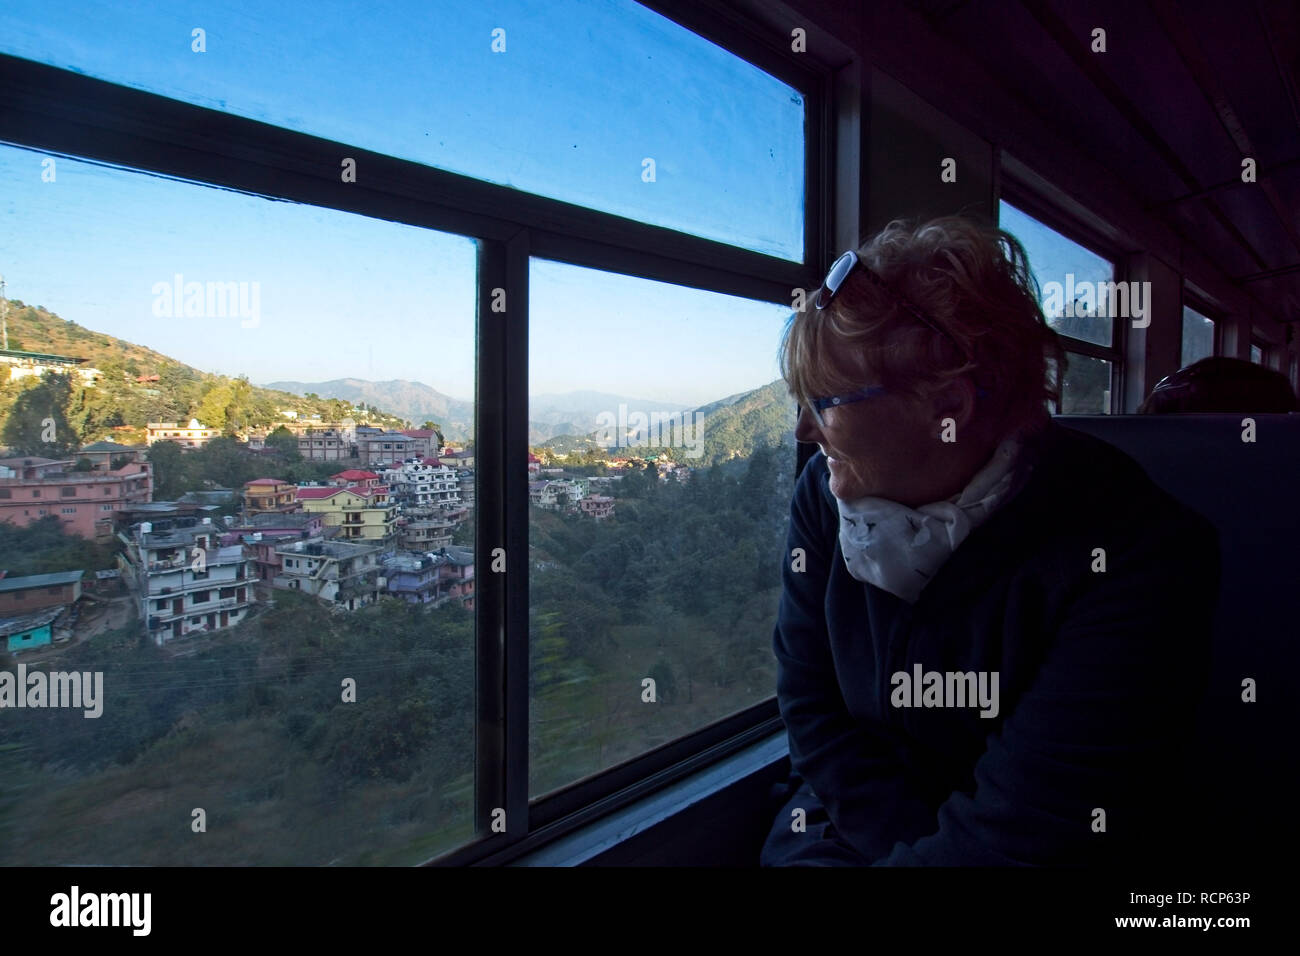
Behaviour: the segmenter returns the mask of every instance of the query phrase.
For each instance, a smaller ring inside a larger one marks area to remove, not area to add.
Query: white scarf
[[[875,585],[914,605],[922,590],[955,549],[998,508],[1012,483],[1015,463],[1022,446],[1017,436],[1004,438],[985,467],[977,473],[958,496],[915,509],[884,498],[866,497],[848,502],[836,498],[841,518],[839,540],[849,572],[855,579]]]

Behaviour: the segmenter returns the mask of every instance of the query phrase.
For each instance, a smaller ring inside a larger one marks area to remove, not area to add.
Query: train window
[[[999,206],[999,226],[1018,238],[1026,250],[1040,293],[1040,302],[1049,325],[1063,337],[1067,349],[1069,365],[1062,383],[1061,414],[1105,414],[1110,412],[1116,362],[1095,353],[1114,353],[1115,318],[1126,318],[1131,312],[1149,309],[1138,283],[1116,282],[1115,264],[1003,200]],[[1072,341],[1099,347],[1082,350],[1070,347]]]
[[[530,565],[531,732],[530,795],[539,797],[772,697],[776,678],[770,642],[781,586],[779,563],[793,482],[795,408],[776,366],[776,345],[790,308],[534,258],[530,271]]]
[[[81,710],[35,710],[0,731],[0,749],[23,754],[4,774],[22,780],[5,809],[8,835],[0,861],[8,865],[305,865],[418,862],[473,837],[475,622],[464,581],[473,577],[472,559],[394,562],[382,556],[411,531],[392,520],[404,477],[371,458],[365,468],[386,474],[390,492],[346,513],[319,499],[324,532],[311,533],[304,513],[234,518],[205,550],[205,574],[194,573],[189,555],[199,518],[162,518],[179,498],[217,494],[218,516],[237,512],[229,493],[265,476],[306,485],[346,472],[350,463],[324,459],[265,432],[319,415],[318,425],[354,432],[353,420],[405,430],[435,416],[449,442],[472,437],[475,355],[476,242],[459,236],[59,157],[55,183],[41,182],[41,154],[3,146],[0,176],[6,183],[6,235],[46,236],[49,243],[5,243],[8,289],[27,301],[7,311],[11,347],[92,357],[102,377],[98,388],[86,390],[77,442],[98,434],[143,435],[146,422],[180,418],[193,407],[219,435],[198,449],[151,446],[156,520],[110,542],[12,530],[1,549],[14,572],[50,561],[97,562],[118,546],[135,587],[103,618],[94,610],[50,667],[103,674],[102,713],[84,721]],[[164,834],[158,815],[178,809],[203,809],[207,835],[191,840]],[[440,389],[459,398],[438,409],[436,393],[399,395],[394,383],[427,378],[432,356]],[[252,423],[265,438],[268,451],[244,451]],[[284,552],[323,557],[314,572]],[[233,586],[240,578],[258,581],[256,590]],[[231,582],[214,604],[216,582]]]
[[[1182,337],[1180,369],[1204,358],[1211,357],[1214,353],[1214,320],[1190,307],[1185,305],[1183,309],[1182,322]]]
[[[702,755],[732,754],[778,724],[771,639],[784,525],[795,473],[794,409],[774,365],[792,289],[814,285],[829,164],[819,131],[832,72],[714,17],[703,32],[729,38],[763,69],[631,0],[495,7],[490,17],[463,0],[367,13],[314,7],[311,17],[230,0],[205,22],[160,9],[133,11],[128,30],[112,5],[89,0],[67,17],[22,0],[0,11],[0,87],[20,108],[0,111],[11,235],[56,236],[57,262],[30,245],[8,249],[9,331],[21,350],[94,358],[101,383],[74,409],[78,440],[144,441],[152,422],[153,505],[227,508],[237,524],[283,491],[240,494],[244,481],[283,478],[331,530],[289,538],[287,555],[259,540],[217,538],[247,588],[195,609],[184,591],[127,590],[140,619],[68,649],[69,659],[119,668],[95,733],[69,733],[60,716],[25,723],[22,768],[32,802],[13,811],[32,826],[0,863],[465,863],[511,856],[540,827],[581,825],[637,787],[682,778]],[[176,800],[234,822],[200,852],[147,830],[159,798],[140,789],[153,771],[177,782]],[[118,543],[149,574],[202,575],[213,594],[227,567],[188,572],[180,550],[148,556],[125,535]],[[690,410],[710,413],[709,438],[695,430],[642,453],[637,413],[662,430]],[[340,189],[338,144],[353,144],[369,156]],[[72,807],[100,795],[83,813],[49,814],[50,792]],[[512,492],[530,449],[528,501]],[[153,704],[162,673],[182,678]],[[329,481],[355,486],[334,506]],[[531,376],[531,408],[515,401]],[[601,431],[604,451],[581,441]]]
[[[1250,361],[1255,364],[1264,365],[1264,353],[1263,348],[1259,343],[1252,341],[1250,348]]]
[[[16,0],[0,11],[0,51],[151,92],[642,222],[660,225],[793,261],[804,259],[804,97],[798,90],[633,0],[605,2],[504,0],[487,8],[476,0],[368,5],[363,15],[343,0],[314,3],[307,18],[297,6],[226,0],[194,14],[165,5],[132,7],[129,14],[108,0],[80,3],[74,16],[50,16],[47,3]]]

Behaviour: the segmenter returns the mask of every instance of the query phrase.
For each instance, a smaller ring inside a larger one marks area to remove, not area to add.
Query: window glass
[[[1250,349],[1250,361],[1256,364],[1263,365],[1263,349],[1257,344],[1252,342]]]
[[[775,693],[775,663],[771,650],[795,458],[793,431],[797,412],[776,367],[777,346],[790,308],[534,259],[530,275],[530,482],[531,796],[541,795],[643,753],[770,697]]]
[[[56,8],[38,0],[8,0],[0,9],[0,51],[182,100],[515,188],[796,261],[803,259],[804,98],[798,91],[733,54],[631,0],[437,0],[358,5],[347,0],[299,0],[270,4],[255,0],[123,4],[118,0],[70,0]]]
[[[1214,343],[1214,320],[1187,306],[1183,306],[1182,329],[1181,367],[1185,367],[1199,360],[1213,355]]]
[[[1069,365],[1063,382],[1061,414],[1111,414],[1111,399],[1113,363],[1075,352],[1067,353]]]
[[[1049,325],[1062,335],[1103,346],[1112,346],[1116,318],[1142,319],[1149,314],[1149,298],[1142,283],[1116,283],[1114,264],[1004,201],[1000,205],[1000,226],[1020,240],[1027,253],[1032,272],[1040,290],[1040,302]]]
[[[477,244],[465,238],[65,159],[46,182],[40,153],[0,146],[0,180],[6,183],[0,230],[10,350],[78,358],[99,371],[95,385],[76,388],[67,370],[0,383],[0,430],[39,458],[73,459],[75,450],[102,440],[146,450],[153,481],[115,504],[115,535],[98,533],[97,523],[35,518],[0,501],[0,552],[11,575],[120,568],[127,590],[110,615],[81,610],[71,643],[49,658],[38,645],[16,657],[38,668],[103,675],[98,717],[86,719],[85,708],[30,708],[0,716],[0,865],[308,865],[418,863],[473,837],[474,747],[474,639],[472,509],[454,498],[423,509],[412,504],[402,463],[302,457],[296,432],[314,423],[354,435],[362,426],[420,432],[432,458],[473,439]],[[390,501],[365,510],[364,542],[341,542],[338,511],[319,504],[325,530],[311,531],[302,493],[361,468],[382,474]],[[288,512],[254,513],[242,494],[247,482],[269,477],[297,486]],[[193,449],[165,440],[148,445],[148,423],[183,427],[194,418],[217,433]],[[327,567],[312,575],[282,560],[282,554],[323,555]],[[70,481],[95,482],[98,473],[72,471]],[[446,539],[419,534],[433,523]]]

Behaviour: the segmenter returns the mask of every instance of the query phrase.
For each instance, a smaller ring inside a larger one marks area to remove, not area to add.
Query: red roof
[[[331,476],[333,478],[340,479],[344,479],[352,481],[377,479],[379,476],[373,472],[350,469]]]
[[[421,459],[421,463],[432,466],[441,466],[442,464],[438,458],[434,457],[426,457]]]
[[[386,494],[389,490],[387,486],[377,486],[369,487],[357,485],[353,485],[343,489],[362,497],[367,497],[379,494]]]
[[[399,433],[412,438],[430,438],[435,436],[436,432],[428,429],[420,429],[416,430],[404,430]]]
[[[528,463],[538,463],[541,461],[537,457],[530,453],[529,453],[527,457]]]
[[[298,500],[322,499],[330,497],[344,490],[340,488],[312,487],[298,487],[296,496]]]
[[[288,484],[284,480],[276,478],[258,478],[247,482],[245,486],[273,484]]]

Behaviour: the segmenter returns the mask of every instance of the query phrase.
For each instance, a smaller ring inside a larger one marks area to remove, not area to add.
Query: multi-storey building
[[[469,610],[474,609],[474,554],[472,550],[464,547],[448,546],[433,553],[439,564],[439,582],[434,604],[456,601]]]
[[[458,506],[460,502],[460,489],[457,473],[434,458],[411,458],[383,470],[382,480],[389,487],[395,501],[404,508],[432,506]]]
[[[473,470],[461,468],[457,470],[458,491],[462,504],[471,509],[476,501],[475,488],[475,478]]]
[[[359,453],[362,463],[369,467],[402,461],[411,456],[413,447],[419,442],[397,431],[386,431],[375,434],[368,430],[364,435],[359,427],[357,440]]]
[[[437,601],[440,576],[440,563],[432,554],[416,554],[401,553],[384,557],[383,564],[387,592],[409,603],[429,604]]]
[[[300,506],[297,500],[297,486],[292,483],[272,478],[258,478],[245,484],[243,494],[243,509],[246,516],[265,514],[279,514],[300,511]]]
[[[438,439],[437,432],[431,429],[413,429],[409,430],[401,430],[399,433],[412,440],[407,452],[409,456],[422,458],[436,455],[438,448]]]
[[[563,510],[576,509],[579,502],[588,495],[588,484],[586,478],[562,478],[553,480],[529,482],[530,502],[541,508],[548,510]]]
[[[323,515],[326,528],[338,528],[338,538],[348,541],[357,541],[389,546],[395,540],[397,509],[389,499],[388,490],[385,486],[367,487],[354,486],[347,487],[298,487],[297,499],[305,512]]]
[[[300,591],[339,607],[351,610],[374,603],[382,592],[378,580],[382,576],[381,548],[373,545],[336,541],[297,542],[279,549],[281,571],[272,582],[275,588]]]
[[[24,378],[31,377],[39,378],[47,372],[75,376],[78,384],[84,387],[94,387],[102,374],[99,369],[87,366],[88,359],[44,353],[35,353],[18,350],[0,349],[0,368],[7,368],[8,374],[7,380],[11,382]]]
[[[121,537],[127,548],[119,558],[123,579],[138,597],[141,617],[147,634],[159,645],[192,633],[210,632],[240,623],[251,608],[252,563],[241,544],[221,545],[222,527],[211,518],[140,524]]]
[[[114,462],[132,463],[147,461],[147,446],[130,446],[108,441],[98,441],[82,448],[75,454],[78,461],[84,459],[90,462],[91,470],[97,473],[103,473],[111,471]]]
[[[432,506],[425,506],[402,510],[396,521],[399,548],[404,551],[423,552],[437,549],[451,544],[453,530],[456,524],[442,509]]]
[[[336,461],[356,459],[357,455],[355,436],[338,428],[317,426],[304,429],[298,435],[298,450],[303,459],[314,461]]]
[[[228,534],[222,537],[222,545],[242,543],[253,564],[253,574],[259,598],[266,598],[276,576],[281,573],[281,558],[278,550],[299,541],[321,541],[326,531],[323,515],[298,512],[249,516],[229,526]],[[331,534],[338,529],[330,529]]]
[[[597,520],[601,520],[614,516],[614,500],[611,496],[595,495],[589,495],[579,500],[579,506],[582,513]]]
[[[146,425],[147,444],[151,446],[160,441],[169,441],[186,448],[202,448],[212,439],[220,436],[220,430],[202,425],[197,419],[191,419],[187,425],[180,425],[174,422],[164,423],[150,423]]]
[[[146,462],[133,462],[116,470],[81,472],[73,470],[74,461],[37,458],[12,458],[0,460],[0,521],[9,521],[21,527],[50,515],[60,518],[65,531],[87,538],[104,538],[113,535],[115,515],[136,505],[152,501],[152,466]]]

